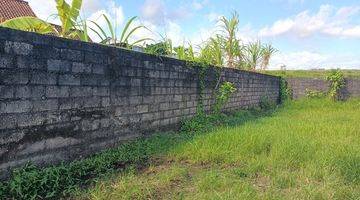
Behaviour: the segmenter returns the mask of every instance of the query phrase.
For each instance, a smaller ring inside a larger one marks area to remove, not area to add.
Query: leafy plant
[[[42,34],[46,34],[53,33],[54,31],[54,27],[50,24],[45,21],[42,20],[34,17],[17,17],[19,18],[14,18],[1,23],[0,26],[4,27],[9,28],[26,31],[30,32],[34,32]]]
[[[260,104],[259,102],[260,109],[264,110],[265,111],[273,109],[275,106],[276,108],[276,106],[275,102],[274,102],[269,99],[270,98],[266,96],[262,96],[260,99]]]
[[[237,64],[237,60],[236,60],[240,55],[241,54],[240,47],[240,40],[236,38],[238,37],[236,35],[238,31],[239,21],[239,16],[235,11],[230,19],[225,18],[227,17],[223,17],[220,19],[221,27],[221,32],[224,34],[220,37],[223,37],[223,46],[225,53],[227,64],[227,66],[231,68],[235,68]]]
[[[271,44],[267,44],[262,47],[262,57],[261,70],[266,70],[266,69],[268,66],[270,62],[270,60],[273,54],[275,54],[278,50],[274,48]]]
[[[330,98],[335,101],[340,99],[340,95],[341,89],[345,87],[345,79],[343,73],[340,71],[342,70],[336,69],[338,70],[333,70],[329,73],[325,79],[329,82],[330,82],[330,86],[329,91],[328,93]]]
[[[120,35],[120,36],[121,37],[117,36],[117,31],[114,25],[111,23],[109,18],[104,14],[100,16],[102,16],[106,22],[107,27],[106,28],[102,27],[97,23],[95,21],[91,21],[91,23],[95,25],[96,28],[89,28],[101,39],[100,43],[103,44],[111,45],[116,46],[127,48],[131,48],[132,46],[137,45],[148,40],[152,40],[149,38],[143,38],[130,43],[129,41],[132,35],[137,31],[142,28],[146,29],[146,27],[142,25],[139,25],[132,28],[132,25],[137,18],[136,16],[129,19],[125,25]]]
[[[292,91],[288,84],[288,83],[282,76],[280,79],[280,89],[279,93],[280,98],[280,102],[283,103],[287,100],[292,98]]]
[[[244,67],[246,67],[250,70],[255,71],[261,62],[264,54],[263,53],[263,49],[262,45],[260,41],[256,41],[256,42],[249,43],[246,47],[246,54],[247,66]]]
[[[73,38],[77,34],[76,31],[76,26],[82,4],[82,0],[72,0],[72,2],[70,6],[65,0],[56,0],[56,7],[58,12],[58,16],[60,19],[62,25],[61,26],[61,30],[59,31],[55,29],[54,29],[60,37]]]
[[[174,48],[174,50],[176,54],[178,59],[182,60],[191,61],[195,61],[196,58],[194,50],[192,45],[190,43],[188,48],[187,48],[183,46],[181,46]]]
[[[324,93],[325,92],[314,90],[306,89],[305,94],[306,92],[306,97],[309,98],[322,98],[326,96]]]
[[[117,148],[108,150],[86,159],[71,162],[70,164],[61,164],[57,166],[48,167],[43,169],[36,167],[32,164],[28,164],[21,168],[16,170],[13,172],[10,180],[2,183],[0,191],[0,199],[56,199],[73,193],[78,187],[90,184],[95,177],[99,177],[115,170],[121,170],[130,165],[137,165],[145,162],[147,158],[158,150],[152,147],[152,143],[148,140],[145,139],[139,140],[122,145]]]
[[[200,51],[199,60],[202,62],[207,63],[211,65],[222,67],[224,64],[225,60],[223,55],[224,53],[223,47],[224,43],[224,39],[222,36],[218,35],[214,36],[216,37],[211,38],[205,43],[204,47],[200,49]]]
[[[37,18],[31,17],[20,17],[8,20],[0,24],[0,26],[19,30],[28,31],[34,32],[42,34],[54,34],[60,37],[71,38],[73,39],[79,37],[80,32],[88,31],[85,29],[81,30],[77,29],[78,24],[79,24],[78,20],[80,11],[82,4],[82,0],[72,0],[71,6],[64,0],[55,0],[56,4],[57,12],[59,13],[55,14],[60,18],[61,24],[61,29],[57,30],[55,26],[47,22]],[[85,41],[89,38],[82,37],[79,39],[84,39]]]
[[[218,114],[219,113],[220,113],[222,109],[228,101],[231,95],[232,94],[237,90],[233,83],[228,82],[224,82],[219,88],[216,97],[216,101],[215,103],[213,112]]]

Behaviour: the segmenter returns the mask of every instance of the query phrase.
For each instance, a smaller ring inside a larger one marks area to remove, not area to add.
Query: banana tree
[[[137,17],[133,17],[128,20],[124,27],[119,38],[117,35],[115,26],[111,23],[108,17],[104,14],[102,16],[104,19],[106,23],[106,29],[105,29],[99,25],[99,24],[94,21],[89,21],[95,26],[94,28],[90,27],[91,30],[99,37],[101,41],[100,42],[101,44],[105,44],[122,47],[129,48],[142,42],[149,40],[152,40],[149,38],[145,38],[137,40],[131,43],[129,41],[132,35],[138,30],[144,28],[146,29],[146,27],[142,25],[135,26],[134,28],[131,28],[132,23],[133,24]]]
[[[0,26],[15,29],[34,32],[42,34],[47,34],[51,33],[61,37],[72,38],[80,37],[78,36],[80,35],[79,31],[82,32],[86,31],[86,29],[80,30],[77,29],[78,23],[78,19],[80,11],[82,4],[82,0],[73,0],[70,6],[65,0],[55,0],[56,4],[57,12],[56,16],[60,17],[61,27],[59,31],[50,23],[35,17],[20,17],[8,20],[0,24]]]
[[[33,17],[17,17],[19,18],[14,18],[6,21],[0,24],[0,26],[4,27],[9,28],[26,31],[30,32],[34,32],[42,34],[47,34],[52,33],[55,31],[53,26],[47,22],[37,18]]]
[[[82,0],[73,0],[70,6],[65,0],[55,0],[56,2],[56,6],[58,13],[59,14],[57,14],[60,19],[61,23],[61,30],[57,31],[57,35],[61,37],[72,38],[74,38],[77,33],[76,32],[76,27],[78,20],[82,4]]]

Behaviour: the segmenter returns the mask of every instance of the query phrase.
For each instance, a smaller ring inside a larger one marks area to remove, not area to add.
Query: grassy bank
[[[222,127],[205,134],[197,134],[191,138],[172,143],[171,147],[157,154],[153,154],[149,162],[149,167],[138,169],[131,167],[120,173],[115,173],[100,180],[88,190],[81,192],[73,198],[80,199],[360,199],[360,100],[354,100],[336,103],[325,100],[303,100],[289,103],[270,116],[241,123],[234,127]],[[165,149],[160,145],[155,143],[154,148]],[[173,135],[173,140],[179,140]],[[184,138],[181,134],[177,138]]]
[[[271,114],[273,110],[267,110],[254,109],[246,111],[242,111],[226,115],[218,115],[199,117],[194,120],[189,120],[184,124],[181,132],[175,133],[167,133],[157,134],[149,138],[144,138],[122,145],[117,148],[106,151],[86,159],[78,160],[68,164],[63,164],[42,169],[29,164],[23,168],[15,170],[9,181],[0,182],[0,199],[57,199],[67,197],[77,192],[82,188],[86,188],[94,184],[100,179],[105,180],[112,175],[131,170],[140,170],[148,167],[153,163],[152,159],[162,155],[165,155],[176,146],[184,144],[192,140],[196,134],[204,133],[214,129],[219,126],[232,126],[244,124],[245,122],[257,119]]]
[[[329,70],[287,70],[285,71],[276,70],[272,71],[267,71],[264,73],[272,75],[281,76],[285,78],[315,78],[324,79],[329,72]],[[360,70],[342,70],[343,73],[346,78],[360,78]]]

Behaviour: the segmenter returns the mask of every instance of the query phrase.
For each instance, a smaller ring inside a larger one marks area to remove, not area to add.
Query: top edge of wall
[[[148,53],[135,51],[119,47],[115,47],[113,46],[90,42],[86,42],[78,40],[74,40],[50,35],[41,34],[13,29],[2,27],[0,27],[0,40],[7,40],[17,42],[21,42],[30,43],[36,45],[42,45],[53,46],[57,48],[67,48],[77,50],[86,50],[86,51],[102,53],[105,51],[111,52],[118,51],[125,52],[134,56],[139,56],[143,57],[144,55],[147,59],[154,60],[158,60],[161,62],[166,62],[177,63],[180,65],[185,65],[187,61],[177,59],[165,56],[160,56],[149,54]],[[230,68],[224,68],[228,71],[235,71],[252,74],[276,78],[280,78],[280,76],[271,75],[257,72],[238,69]],[[215,68],[217,66],[210,66]]]

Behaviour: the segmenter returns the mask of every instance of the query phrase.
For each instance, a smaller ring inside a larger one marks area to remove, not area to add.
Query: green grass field
[[[181,134],[157,136],[149,140],[153,147],[162,149],[163,140],[171,141],[172,146],[152,156],[149,166],[140,169],[130,168],[122,172],[113,174],[101,179],[89,189],[80,193],[74,198],[79,199],[245,199],[346,199],[360,199],[360,99],[336,103],[325,100],[303,100],[287,103],[269,116],[253,119],[249,121],[239,120],[240,124],[236,126],[224,126],[212,131],[184,139]]]
[[[285,71],[276,70],[272,71],[267,71],[264,73],[272,75],[281,76],[285,78],[317,78],[324,79],[329,72],[329,70],[289,70]],[[345,77],[350,78],[360,78],[360,70],[342,70],[343,73]]]

